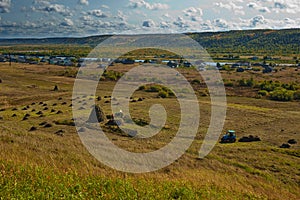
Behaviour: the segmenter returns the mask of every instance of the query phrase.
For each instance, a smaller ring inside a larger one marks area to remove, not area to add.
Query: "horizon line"
[[[20,40],[26,40],[30,39],[34,40],[51,39],[78,39],[101,36],[103,37],[105,36],[124,35],[122,36],[147,35],[162,35],[181,34],[192,34],[211,33],[222,33],[231,32],[246,31],[244,32],[251,31],[263,31],[272,30],[276,31],[291,30],[300,30],[300,28],[263,28],[261,29],[246,29],[240,30],[242,29],[221,30],[213,31],[214,30],[202,31],[188,31],[180,33],[154,33],[112,33],[96,34],[81,36],[55,36],[37,37],[39,36],[25,37],[22,36],[18,37],[0,37],[0,40],[11,40],[15,39]]]

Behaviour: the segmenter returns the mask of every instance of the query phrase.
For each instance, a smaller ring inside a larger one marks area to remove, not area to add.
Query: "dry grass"
[[[68,192],[66,197],[88,198],[97,197],[102,193],[102,198],[119,198],[123,196],[132,199],[139,199],[144,196],[148,199],[164,199],[168,198],[199,199],[299,199],[300,176],[299,172],[300,164],[300,122],[299,102],[282,103],[266,100],[232,96],[228,98],[228,110],[224,129],[236,129],[239,138],[250,134],[259,136],[263,141],[254,143],[217,144],[209,156],[202,160],[197,159],[198,152],[208,127],[210,118],[209,97],[199,97],[201,113],[200,127],[196,139],[186,154],[173,164],[156,172],[136,175],[118,172],[105,166],[92,157],[82,144],[73,126],[56,124],[55,121],[72,120],[71,102],[73,78],[58,76],[67,68],[55,66],[26,65],[14,64],[11,68],[6,64],[0,64],[0,78],[4,81],[0,85],[0,108],[6,109],[0,113],[3,118],[0,122],[0,181],[4,188],[0,188],[0,196],[6,196],[10,198],[40,197],[43,192],[50,197],[56,198]],[[177,100],[173,98],[167,99],[158,99],[154,94],[141,91],[136,91],[134,98],[145,97],[144,101],[129,104],[133,118],[149,120],[148,112],[151,105],[160,103],[166,106],[168,113],[167,125],[170,129],[165,129],[154,138],[143,140],[137,140],[119,135],[108,129],[107,135],[112,139],[114,143],[125,149],[136,152],[145,152],[154,150],[166,144],[177,129],[180,111]],[[97,94],[103,98],[99,103],[106,114],[110,114],[110,104],[105,103],[105,95],[109,96],[115,83],[111,81],[103,81],[97,90]],[[292,138],[299,142],[290,149],[279,149],[281,144]],[[182,71],[192,80],[199,77],[192,71]],[[50,123],[53,127],[47,128],[40,126],[42,122]],[[225,73],[223,78],[237,78],[236,74],[230,75]],[[59,85],[59,92],[51,91],[55,85]],[[63,137],[54,133],[60,130],[64,130]],[[60,110],[62,114],[51,113],[51,109]],[[30,114],[28,120],[21,121],[26,113]],[[38,102],[46,103],[49,110],[44,111],[44,106]],[[28,131],[32,126],[36,127],[37,131]],[[35,113],[39,111],[43,111],[43,117]],[[127,71],[129,67],[119,69],[123,72]],[[33,187],[37,187],[36,191],[28,192]],[[28,110],[22,110],[25,106],[29,106]],[[22,183],[29,188],[21,187]],[[12,114],[18,115],[13,119]],[[110,184],[109,190],[105,185]],[[66,106],[61,104],[67,102]]]

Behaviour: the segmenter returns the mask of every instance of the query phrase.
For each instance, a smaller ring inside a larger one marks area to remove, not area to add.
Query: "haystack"
[[[102,122],[106,120],[106,117],[103,111],[100,107],[101,106],[95,105],[92,110],[88,120],[87,122],[90,123],[97,123]]]

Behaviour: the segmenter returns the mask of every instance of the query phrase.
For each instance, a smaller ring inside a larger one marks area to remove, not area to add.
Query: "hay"
[[[87,122],[90,123],[97,123],[101,122],[106,121],[106,117],[103,111],[100,107],[101,106],[95,105],[92,109],[90,116]]]

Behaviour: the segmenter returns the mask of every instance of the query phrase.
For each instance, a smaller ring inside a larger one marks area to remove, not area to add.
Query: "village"
[[[115,62],[116,63],[127,65],[147,63],[158,64],[162,64],[167,66],[171,68],[195,68],[201,71],[212,69],[221,70],[234,71],[238,72],[253,71],[265,73],[270,73],[278,71],[277,67],[295,67],[300,68],[300,63],[295,62],[295,64],[285,63],[280,63],[276,64],[277,58],[266,56],[260,59],[259,57],[255,56],[247,58],[252,61],[238,60],[239,57],[233,58],[227,62],[214,62],[194,61],[194,65],[191,63],[181,58],[179,59],[176,57],[166,57],[164,54],[159,57],[152,57],[145,59],[123,58],[119,58],[115,60],[111,58],[91,58],[87,57],[77,58],[74,56],[56,56],[36,55],[14,54],[0,54],[0,62],[5,63],[5,62],[14,63],[41,64],[45,64],[62,66],[77,67],[83,67],[90,63],[95,62],[100,63],[98,67],[101,68],[105,68],[109,66],[114,66]]]

